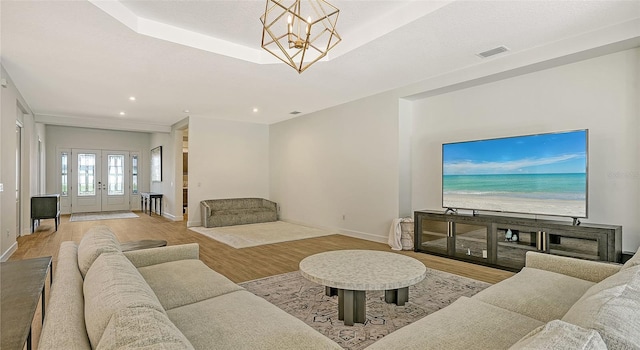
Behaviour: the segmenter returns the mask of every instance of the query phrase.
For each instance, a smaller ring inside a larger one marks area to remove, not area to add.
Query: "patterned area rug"
[[[104,220],[115,219],[136,218],[140,216],[132,212],[128,211],[119,211],[117,212],[103,212],[81,213],[73,213],[69,221],[72,222],[85,221]]]
[[[240,284],[247,290],[263,298],[306,323],[321,333],[332,339],[346,349],[362,349],[395,330],[409,324],[450,304],[462,296],[471,296],[488,287],[491,284],[427,268],[427,275],[423,281],[409,288],[409,301],[403,307],[385,303],[383,291],[366,291],[366,320],[364,324],[357,323],[353,326],[345,326],[343,321],[338,320],[338,296],[327,297],[324,292],[325,288],[302,277],[298,271],[247,282]]]
[[[235,248],[242,248],[297,240],[330,235],[337,233],[315,228],[280,221],[272,222],[242,225],[209,228],[199,227],[190,227],[189,229],[214,239]]]

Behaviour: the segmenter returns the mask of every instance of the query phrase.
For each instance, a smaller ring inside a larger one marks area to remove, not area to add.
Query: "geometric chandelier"
[[[341,39],[335,28],[340,11],[334,6],[323,0],[267,0],[265,12],[260,18],[263,26],[262,43],[263,48],[293,68],[300,74],[311,65],[325,56]]]

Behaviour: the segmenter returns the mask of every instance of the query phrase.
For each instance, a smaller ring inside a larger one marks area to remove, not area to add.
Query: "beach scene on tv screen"
[[[579,218],[587,217],[587,130],[523,136],[446,144],[443,145],[443,208],[467,209],[547,215],[555,215]]]

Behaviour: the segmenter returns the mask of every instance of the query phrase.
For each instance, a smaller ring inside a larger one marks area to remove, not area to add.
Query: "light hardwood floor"
[[[18,238],[18,249],[9,260],[13,260],[53,255],[54,271],[60,243],[64,241],[80,241],[84,233],[93,225],[102,224],[109,225],[121,242],[146,239],[166,239],[169,245],[192,243],[198,243],[200,247],[200,259],[207,265],[237,283],[298,270],[298,264],[303,258],[320,252],[343,249],[366,249],[391,251],[387,244],[380,243],[339,235],[335,235],[247,248],[236,249],[187,229],[185,222],[173,222],[161,217],[145,215],[138,211],[139,218],[96,221],[69,222],[69,216],[62,216],[58,232],[53,232],[54,220],[44,220],[35,233]],[[411,256],[421,261],[428,267],[492,283],[498,282],[514,274],[510,272],[411,251],[404,251],[400,254]]]
[[[164,239],[171,245],[190,243],[198,243],[200,247],[200,258],[205,264],[237,283],[298,270],[299,262],[307,256],[326,251],[345,249],[365,249],[391,251],[387,244],[373,242],[340,235],[335,235],[247,248],[236,249],[188,229],[185,222],[173,222],[155,215],[151,216],[138,212],[139,218],[77,222],[69,222],[70,215],[62,216],[58,231],[54,232],[54,220],[43,220],[34,234],[18,237],[18,249],[8,260],[16,260],[46,256],[53,256],[53,270],[55,271],[59,247],[62,241],[73,241],[79,243],[84,233],[93,225],[102,224],[109,226],[121,242],[146,239]],[[403,251],[398,253],[414,257],[424,263],[427,267],[491,283],[496,283],[513,275],[513,273],[501,270],[411,251]],[[33,349],[37,348],[41,326],[39,321],[41,317],[39,306],[33,322]],[[46,295],[49,296],[49,286],[46,282]]]

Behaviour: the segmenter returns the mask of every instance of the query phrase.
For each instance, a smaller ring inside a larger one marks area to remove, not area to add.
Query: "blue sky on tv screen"
[[[574,173],[586,173],[587,163],[587,130],[569,132],[534,135],[446,144],[443,145],[443,175],[471,175],[494,174],[541,174]]]

